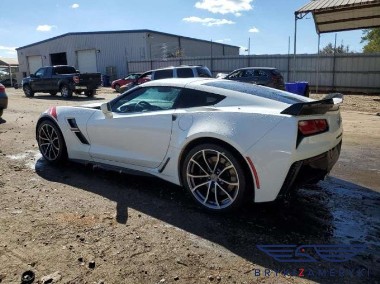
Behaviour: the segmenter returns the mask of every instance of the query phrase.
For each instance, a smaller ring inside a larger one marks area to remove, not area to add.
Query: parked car
[[[16,79],[12,79],[12,83],[11,80],[9,78],[7,79],[1,80],[0,83],[1,84],[5,86],[6,87],[11,87],[13,86],[14,88],[18,88],[18,84]]]
[[[7,95],[5,91],[5,86],[2,84],[0,84],[0,119],[3,114],[3,110],[7,108],[8,104],[8,99]]]
[[[200,77],[204,77],[211,78],[212,76],[211,72],[207,67],[199,65],[194,66],[190,65],[184,65],[176,67],[170,67],[159,69],[151,70],[146,72],[142,74],[132,82],[120,88],[120,94],[127,90],[136,85],[139,85],[146,82],[153,80],[163,79],[170,78],[183,78]]]
[[[285,86],[283,77],[279,71],[275,68],[267,67],[248,67],[244,68],[236,69],[225,77],[225,79],[249,83],[266,86],[282,90],[285,90]]]
[[[132,82],[136,79],[142,74],[140,73],[132,73],[127,76],[127,77],[120,79],[119,79],[112,81],[111,86],[111,88],[119,92],[121,86],[128,84]]]
[[[58,164],[68,159],[122,171],[134,170],[147,173],[184,187],[200,206],[214,212],[227,211],[241,207],[245,201],[264,202],[275,200],[303,183],[315,183],[326,176],[338,159],[340,152],[343,132],[339,107],[341,100],[333,97],[319,101],[286,92],[265,87],[219,79],[187,78],[151,81],[136,87],[108,102],[82,106],[55,106],[47,110],[38,120],[36,126],[36,139],[43,157],[52,164]]]
[[[74,67],[65,65],[58,65],[56,66],[49,66],[40,68],[34,73],[22,80],[22,87],[26,97],[33,97],[36,92],[49,93],[54,97],[59,91],[63,98],[71,98],[73,93],[80,95],[83,91],[86,96],[91,97],[96,94],[96,90],[101,84],[101,73],[84,73],[80,74]]]

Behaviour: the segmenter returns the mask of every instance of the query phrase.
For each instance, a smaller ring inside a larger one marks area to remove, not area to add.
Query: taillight
[[[74,83],[79,83],[79,76],[73,76],[73,79]]]
[[[5,88],[1,83],[0,85],[0,91],[1,93],[5,93]]]
[[[298,128],[301,133],[305,136],[308,136],[324,132],[328,130],[328,124],[326,119],[314,119],[312,120],[302,120],[298,122]]]

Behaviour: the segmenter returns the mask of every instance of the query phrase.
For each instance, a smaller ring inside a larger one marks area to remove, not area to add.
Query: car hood
[[[91,103],[93,104],[89,104],[78,106],[76,107],[87,108],[96,109],[100,109],[100,106],[104,103]]]

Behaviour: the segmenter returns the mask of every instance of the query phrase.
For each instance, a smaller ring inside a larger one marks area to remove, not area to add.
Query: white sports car
[[[63,106],[51,108],[41,115],[36,125],[36,136],[41,153],[48,162],[58,163],[66,159],[103,166],[112,169],[141,171],[185,187],[200,206],[211,211],[226,211],[238,208],[246,201],[263,202],[272,201],[304,183],[315,183],[324,177],[332,168],[339,156],[343,132],[339,106],[341,99],[333,98],[317,101],[308,98],[266,87],[219,79],[190,78],[186,79],[168,79],[153,81],[136,87],[107,103],[75,107]]]

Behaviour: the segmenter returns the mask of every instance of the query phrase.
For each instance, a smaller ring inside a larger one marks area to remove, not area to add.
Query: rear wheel
[[[187,154],[182,167],[182,178],[183,184],[188,190],[197,203],[209,211],[220,212],[230,211],[236,209],[243,204],[246,193],[246,176],[238,158],[234,154],[224,147],[214,144],[202,144],[195,147]]]
[[[25,85],[24,87],[23,85],[23,90],[26,97],[33,97],[34,95],[34,93],[29,85]]]
[[[85,95],[88,97],[94,97],[96,93],[96,90],[87,90],[86,92],[85,90]]]
[[[120,92],[120,85],[119,84],[115,84],[114,87],[117,92]]]
[[[37,130],[37,140],[40,151],[42,155],[49,163],[56,164],[63,162],[67,159],[67,152],[65,143],[61,132],[57,126],[52,122],[48,120],[44,120],[46,121],[41,122]]]
[[[61,95],[63,98],[67,99],[72,97],[72,90],[70,90],[69,86],[65,84],[66,85],[62,85],[60,89]]]

